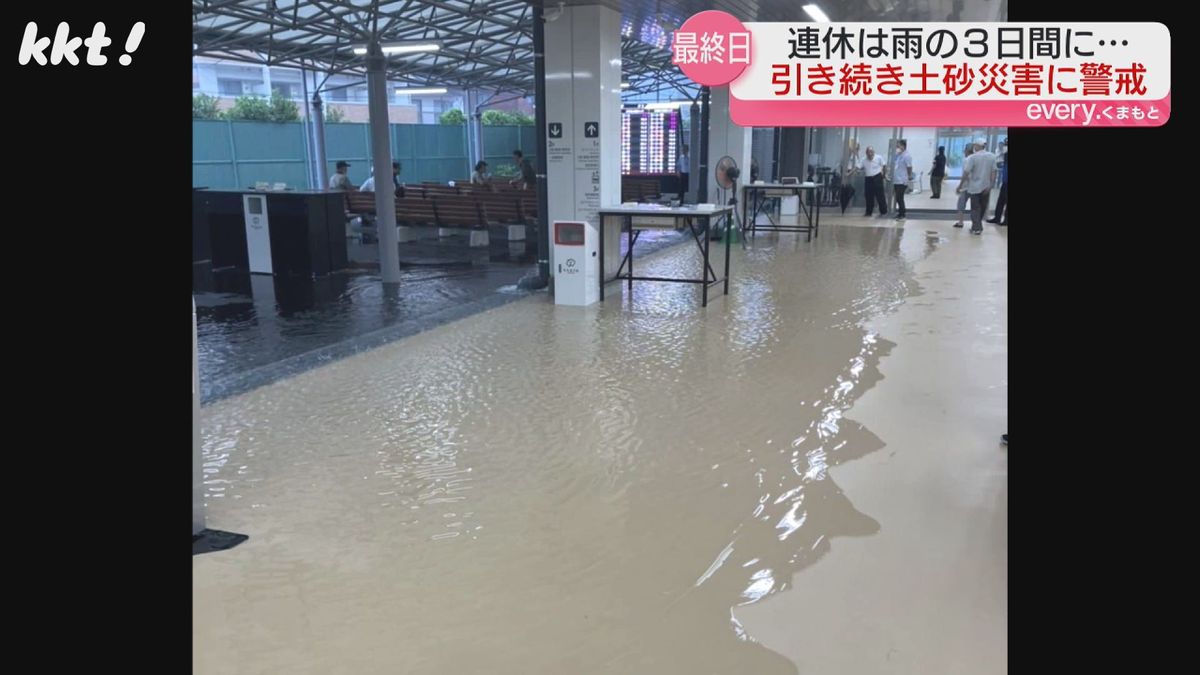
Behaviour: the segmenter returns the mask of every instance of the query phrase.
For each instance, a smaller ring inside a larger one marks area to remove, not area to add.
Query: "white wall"
[[[922,181],[923,189],[929,190],[929,176],[932,166],[933,158],[936,153],[936,140],[937,128],[903,128],[901,138],[908,140],[908,150],[912,157],[914,174],[923,174]]]

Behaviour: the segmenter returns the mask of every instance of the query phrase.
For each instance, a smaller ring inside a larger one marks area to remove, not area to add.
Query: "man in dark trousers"
[[[523,157],[523,152],[519,149],[515,149],[513,152],[514,163],[519,171],[519,175],[510,181],[511,184],[522,184],[525,189],[529,189],[536,188],[537,182],[536,172],[531,161]]]
[[[878,204],[880,218],[887,215],[887,200],[884,193],[884,173],[886,165],[886,159],[877,155],[872,147],[868,146],[865,150],[865,158],[862,165],[864,177],[864,183],[866,206],[865,216],[869,217],[873,215],[874,205]]]

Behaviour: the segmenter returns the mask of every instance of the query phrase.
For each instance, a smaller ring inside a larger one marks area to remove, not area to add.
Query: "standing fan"
[[[740,171],[735,160],[729,156],[724,156],[717,163],[715,169],[715,180],[718,187],[718,199],[719,203],[733,206],[733,217],[737,219],[737,193],[736,186],[737,180],[740,176]],[[713,238],[718,239],[724,234],[722,225],[721,229],[714,233]],[[725,198],[725,190],[731,190],[731,195],[727,202]]]

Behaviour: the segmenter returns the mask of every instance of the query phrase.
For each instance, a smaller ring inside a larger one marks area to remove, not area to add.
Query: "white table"
[[[729,282],[731,229],[728,224],[734,209],[730,206],[720,206],[710,210],[704,210],[693,207],[658,208],[634,207],[602,207],[598,213],[600,224],[599,266],[600,301],[604,300],[604,285],[608,282],[621,279],[626,280],[631,291],[633,281],[653,281],[700,284],[702,289],[702,307],[707,305],[709,286],[723,282],[724,294],[728,294]],[[642,230],[661,229],[677,230],[686,228],[691,232],[703,257],[703,279],[635,276],[633,270],[633,251],[637,236]],[[605,269],[605,228],[612,223],[618,224],[628,232],[628,250],[614,276],[606,278]],[[720,218],[726,218],[724,276],[719,279],[710,264],[709,246],[713,221]],[[627,264],[629,270],[621,274]]]

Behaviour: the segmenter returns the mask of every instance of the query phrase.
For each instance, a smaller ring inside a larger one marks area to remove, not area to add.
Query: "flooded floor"
[[[819,238],[769,233],[734,249],[731,291],[700,309],[698,288],[671,284],[609,285],[607,302],[591,308],[554,307],[545,295],[531,296],[206,406],[204,434],[210,526],[251,535],[239,548],[194,558],[194,664],[196,673],[747,673],[1006,673],[1007,462],[997,440],[1007,429],[1007,231],[993,228],[976,238],[939,220],[892,228],[864,219],[824,217]],[[695,246],[671,247],[638,261],[645,274],[697,273]]]
[[[314,279],[285,278],[234,271],[200,274],[193,281],[193,297],[197,303],[198,347],[202,402],[206,403],[251,389],[486,309],[497,307],[528,295],[515,287],[519,279],[536,270],[536,244],[529,242],[500,243],[486,248],[471,249],[463,237],[401,244],[402,283],[383,287],[378,274],[378,244],[348,244],[350,260],[361,267]],[[651,232],[636,243],[637,255],[644,255],[682,241],[682,235],[674,232]]]

